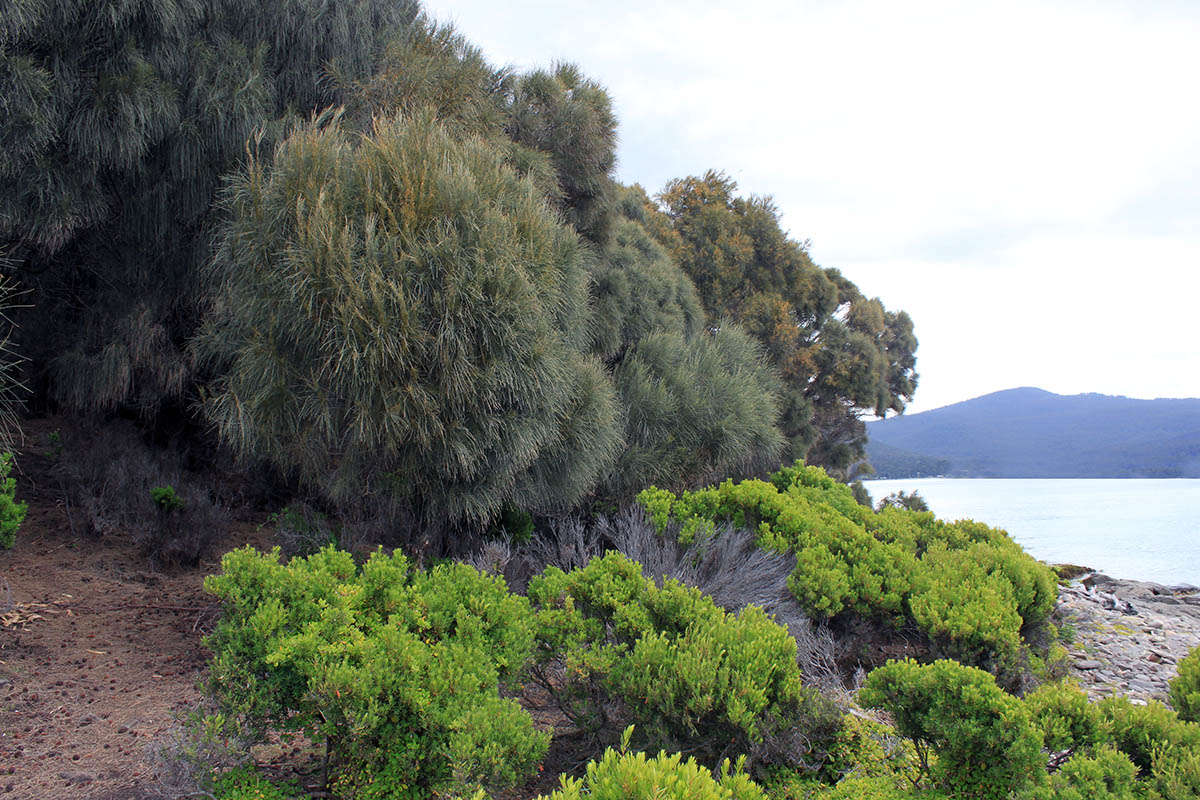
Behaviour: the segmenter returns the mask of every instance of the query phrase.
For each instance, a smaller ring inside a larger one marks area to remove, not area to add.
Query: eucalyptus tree
[[[723,174],[710,171],[702,176],[671,181],[658,196],[669,226],[660,222],[652,229],[695,283],[709,316],[729,315],[759,341],[783,380],[782,428],[790,443],[789,458],[801,458],[843,475],[864,457],[866,434],[861,415],[902,411],[916,388],[915,360],[916,340],[908,314],[887,311],[879,299],[866,299],[854,284],[836,271],[815,265],[805,246],[789,238],[780,225],[778,210],[769,198],[736,196],[736,183]]]
[[[597,360],[587,355],[588,283],[581,244],[573,229],[559,221],[534,183],[505,164],[503,149],[480,137],[462,137],[428,113],[377,120],[369,135],[356,134],[338,118],[306,124],[281,143],[269,162],[255,158],[230,184],[210,277],[221,289],[195,346],[216,376],[204,409],[224,439],[243,453],[265,458],[338,503],[375,497],[419,511],[427,521],[485,522],[507,502],[537,511],[566,508],[594,486],[610,467],[621,442],[620,412],[612,383]]]

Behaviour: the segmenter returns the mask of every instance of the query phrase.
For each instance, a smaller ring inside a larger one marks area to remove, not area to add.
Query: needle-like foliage
[[[230,186],[225,203],[229,218],[217,245],[212,276],[223,288],[197,347],[221,375],[204,406],[225,441],[298,475],[336,501],[383,496],[453,521],[485,520],[509,500],[542,510],[570,504],[595,483],[621,441],[612,385],[581,349],[586,345],[587,283],[578,236],[555,217],[534,185],[504,165],[500,151],[481,139],[458,140],[428,114],[414,119],[381,119],[367,137],[351,133],[337,120],[307,125],[279,146],[272,170],[257,159]]]

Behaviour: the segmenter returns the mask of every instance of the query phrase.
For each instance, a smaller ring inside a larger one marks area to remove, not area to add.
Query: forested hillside
[[[880,477],[907,477],[921,475],[945,475],[955,477],[1101,478],[1155,478],[1200,477],[1200,399],[1168,399],[1146,400],[1091,394],[1063,396],[1032,388],[1007,390],[927,412],[868,423],[870,438],[868,454]]]

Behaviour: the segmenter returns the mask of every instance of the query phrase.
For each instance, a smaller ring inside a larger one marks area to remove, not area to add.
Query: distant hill
[[[954,477],[1098,478],[1103,477],[1200,477],[1200,399],[1166,399],[1144,400],[1096,394],[1065,396],[1034,388],[1021,388],[1002,391],[930,411],[867,423],[870,441],[867,450],[878,477],[913,477],[939,474]]]

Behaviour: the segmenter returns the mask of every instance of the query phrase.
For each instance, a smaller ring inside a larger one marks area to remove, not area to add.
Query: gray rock
[[[1102,668],[1103,666],[1102,662],[1088,659],[1086,660],[1080,660],[1075,663],[1076,668],[1084,670],[1097,670]]]

